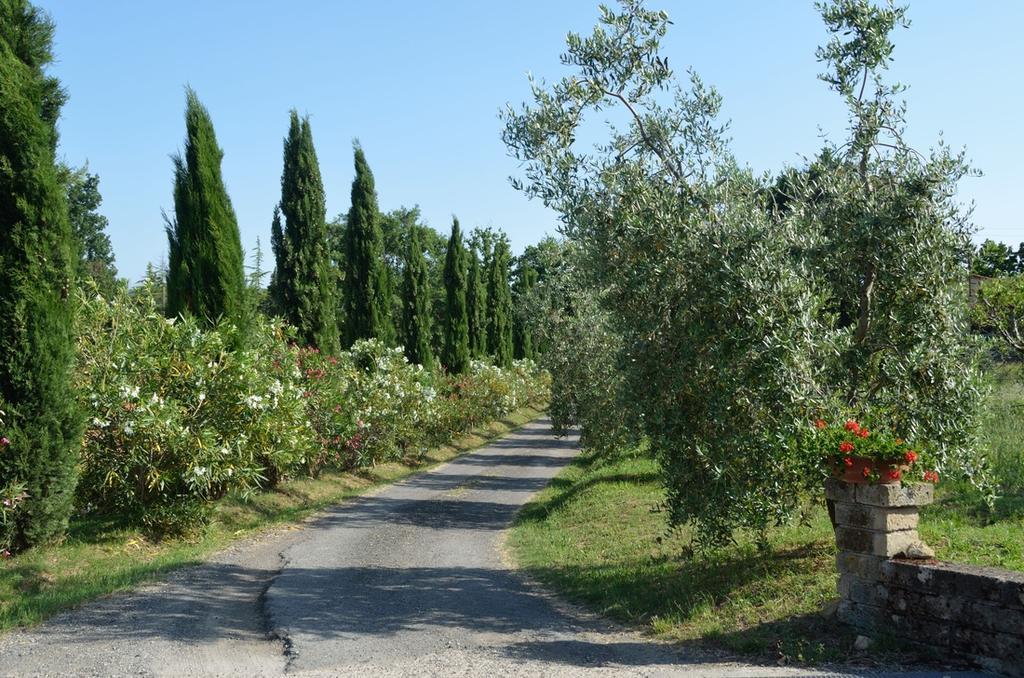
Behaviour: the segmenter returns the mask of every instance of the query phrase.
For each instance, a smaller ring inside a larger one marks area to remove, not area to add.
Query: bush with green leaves
[[[394,460],[420,455],[433,441],[429,433],[435,414],[434,402],[437,396],[432,373],[408,361],[401,347],[389,348],[378,339],[357,341],[348,352],[347,361],[350,366],[350,375],[346,387],[345,400],[357,415],[359,442],[357,461],[360,466],[383,460]]]
[[[356,413],[343,396],[352,373],[347,351],[337,356],[326,355],[314,347],[298,348],[294,362],[302,381],[307,417],[314,434],[314,445],[304,459],[304,472],[311,477],[318,477],[325,468],[349,469],[358,466],[358,452],[360,445],[359,427]],[[274,363],[274,368],[278,373],[292,370],[292,364]]]
[[[123,293],[109,301],[100,297],[84,300],[79,336],[78,381],[90,416],[83,445],[79,505],[120,514],[156,533],[185,533],[204,523],[210,501],[230,491],[253,491],[297,470],[313,444],[293,349],[286,342],[283,328],[263,319],[249,324],[245,338],[237,337],[235,327],[224,324],[206,332],[194,318],[166,320],[153,307],[151,294],[129,297]],[[273,364],[287,365],[287,370],[275,371]]]

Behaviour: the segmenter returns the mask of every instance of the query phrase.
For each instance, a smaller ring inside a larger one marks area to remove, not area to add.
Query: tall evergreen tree
[[[444,274],[447,301],[445,322],[443,363],[451,374],[460,374],[466,372],[470,361],[468,316],[466,299],[467,295],[467,271],[466,252],[458,220],[454,219],[447,249]]]
[[[249,316],[254,316],[259,313],[270,313],[268,293],[263,284],[263,279],[267,276],[267,272],[263,269],[264,258],[261,240],[257,237],[255,246],[251,254],[252,266],[247,266],[246,287],[247,302]]]
[[[470,344],[470,352],[473,358],[481,359],[487,356],[487,282],[482,260],[482,245],[478,233],[474,233],[469,251],[467,302]]]
[[[507,238],[502,234],[495,243],[488,272],[488,348],[497,366],[506,368],[511,366],[513,358],[512,323],[512,310],[511,293],[509,285],[509,269],[511,255]]]
[[[48,76],[44,70],[52,60],[53,25],[44,13],[24,0],[0,0],[0,243],[0,411],[0,487],[21,486],[28,495],[22,508],[13,519],[13,547],[18,548],[54,539],[64,532],[71,511],[83,418],[72,394],[71,370],[74,358],[74,245],[63,188],[59,180],[55,157],[58,136],[56,124],[65,96],[56,78]]]
[[[109,220],[98,212],[102,199],[99,189],[99,176],[89,172],[87,166],[75,169],[65,166],[59,168],[67,199],[69,219],[77,251],[76,275],[80,284],[88,280],[93,282],[101,293],[108,296],[113,294],[117,286],[117,271],[114,265],[114,256],[110,239],[106,231]]]
[[[244,318],[245,294],[244,258],[236,216],[221,176],[222,151],[218,146],[209,113],[190,87],[186,93],[186,138],[184,155],[174,155],[174,219],[168,223],[166,230],[169,242],[168,302],[167,313],[171,318],[188,313],[210,324],[223,317],[238,322]]]
[[[336,318],[336,288],[330,259],[324,190],[308,117],[301,119],[294,109],[291,113],[289,133],[284,142],[284,166],[281,181],[280,214],[285,218],[282,230],[279,214],[275,211],[276,226],[271,229],[275,241],[276,273],[274,280],[276,299],[286,320],[297,329],[299,339],[305,344],[315,346],[325,353],[338,353],[339,345]]]
[[[271,227],[271,249],[275,259],[275,266],[268,285],[268,301],[273,315],[284,316],[286,304],[283,287],[282,279],[287,279],[291,277],[287,268],[292,258],[285,251],[287,244],[284,238],[281,216],[280,204],[274,205]]]
[[[518,359],[535,359],[535,350],[531,328],[528,316],[528,302],[539,275],[525,259],[520,259],[515,277],[516,279],[512,290],[513,294],[513,356]]]
[[[355,143],[355,175],[351,191],[351,206],[345,225],[345,262],[344,298],[346,307],[345,320],[346,345],[364,338],[377,338],[388,344],[394,344],[395,334],[390,311],[390,298],[386,266],[383,256],[383,240],[373,176],[361,147]]]
[[[424,257],[419,227],[413,223],[409,231],[407,255],[403,273],[402,298],[402,335],[406,357],[412,362],[428,368],[433,365],[433,356],[431,348],[430,311],[429,306],[431,295],[427,263]]]

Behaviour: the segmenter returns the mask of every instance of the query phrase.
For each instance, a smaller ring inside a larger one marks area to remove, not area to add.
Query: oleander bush
[[[335,357],[295,345],[292,330],[279,321],[258,317],[247,320],[244,335],[232,324],[222,322],[207,330],[190,318],[167,320],[157,311],[151,294],[129,295],[124,292],[110,300],[100,297],[83,299],[79,330],[77,384],[89,416],[83,443],[78,494],[79,509],[119,515],[157,535],[191,533],[206,523],[212,502],[230,491],[244,495],[294,476],[317,476],[326,469],[349,470],[387,461],[411,459],[469,429],[546,399],[548,379],[531,361],[518,361],[507,371],[476,361],[468,374],[451,377],[408,362],[401,348],[391,348],[376,340],[363,340]]]
[[[89,417],[82,450],[79,498],[81,507],[119,513],[157,532],[186,532],[203,523],[210,501],[230,491],[248,492],[266,486],[295,471],[313,447],[313,430],[306,416],[306,404],[296,361],[297,351],[289,346],[284,327],[263,319],[253,319],[243,340],[233,325],[223,323],[208,332],[192,319],[165,320],[155,309],[151,295],[121,296],[109,301],[100,297],[84,300],[80,328],[77,379]],[[242,341],[245,348],[230,350]]]

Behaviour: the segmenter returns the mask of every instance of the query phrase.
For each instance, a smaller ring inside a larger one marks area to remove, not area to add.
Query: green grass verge
[[[0,564],[0,631],[35,624],[53,614],[99,596],[126,589],[143,582],[155,579],[173,569],[201,562],[210,555],[234,542],[275,525],[298,521],[326,507],[384,484],[395,482],[472,450],[527,423],[541,414],[543,409],[525,408],[502,420],[477,429],[445,446],[430,451],[419,461],[407,463],[387,463],[352,473],[325,473],[320,478],[290,480],[271,491],[259,493],[246,500],[231,495],[217,503],[211,525],[196,539],[150,542],[139,531],[121,526],[110,520],[80,519],[72,521],[67,538],[60,544],[36,548]]]
[[[769,550],[759,551],[750,535],[737,535],[737,543],[708,555],[693,554],[686,527],[668,533],[666,515],[660,508],[664,498],[657,462],[642,450],[626,450],[608,458],[583,453],[520,513],[507,541],[514,559],[535,578],[613,619],[644,627],[667,639],[782,661],[913,661],[926,659],[883,639],[868,656],[852,652],[853,633],[822,612],[837,598],[834,537],[824,507],[810,508],[799,524],[772,530]],[[989,512],[980,497],[961,487],[939,485],[938,501],[923,512],[920,533],[943,559],[1024,570],[1024,495],[1003,482],[1004,494]],[[995,417],[987,421],[987,442],[1005,466],[1011,453],[1020,455],[1024,440],[1018,419],[1011,421],[1012,431]],[[1004,407],[1018,407],[1011,393],[1003,390]]]

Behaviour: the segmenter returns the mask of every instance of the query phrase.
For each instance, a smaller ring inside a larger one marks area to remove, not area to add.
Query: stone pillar
[[[904,485],[898,484],[851,484],[831,479],[826,482],[826,497],[835,503],[835,529],[838,552],[837,558],[839,601],[838,615],[841,620],[855,626],[869,630],[885,625],[888,591],[882,582],[882,564],[889,559],[898,556],[925,558],[935,555],[918,537],[919,508],[933,501],[933,485],[925,483]]]

